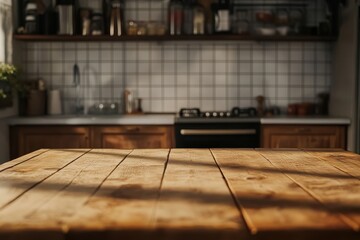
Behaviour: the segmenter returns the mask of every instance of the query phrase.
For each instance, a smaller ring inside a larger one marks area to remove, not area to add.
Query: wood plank
[[[20,157],[11,161],[6,162],[1,165],[0,166],[0,172],[4,171],[5,170],[15,166],[31,159],[49,150],[47,149],[40,149],[36,151],[35,151]]]
[[[75,215],[71,217],[64,223],[69,230],[68,239],[118,239],[130,237],[133,239],[148,239],[148,233],[151,229],[151,221],[159,191],[162,178],[169,151],[169,149],[158,149],[154,150],[148,149],[135,150],[118,166],[104,182],[99,190],[81,207],[79,207]]]
[[[285,232],[286,239],[322,239],[326,239],[335,233],[326,234],[328,229],[338,230],[336,236],[343,236],[342,234],[347,231],[351,231],[351,228],[335,214],[330,212],[276,168],[256,151],[251,149],[212,149],[213,154],[223,173],[243,212],[247,224],[251,232],[259,238],[263,237],[267,238],[280,239]]]
[[[236,206],[234,201],[228,188],[222,177],[221,173],[208,149],[172,149],[164,178],[161,194],[157,206],[155,216],[155,226],[159,233],[155,239],[242,239],[246,237],[248,232],[243,221],[239,210]]]
[[[316,149],[307,149],[309,150],[304,150],[314,156],[319,158],[323,160],[342,171],[356,178],[360,179],[360,155],[351,152],[343,151],[320,150],[320,149],[314,150]]]
[[[360,183],[359,179],[354,178],[334,167],[329,164],[328,163],[305,152],[296,150],[283,150],[279,151],[273,150],[265,150],[258,150],[262,155],[283,172],[312,196],[324,205],[328,209],[334,213],[338,213],[344,221],[358,233],[357,237],[360,238]]]
[[[0,210],[7,206],[7,205],[32,188],[47,178],[60,170],[87,152],[89,150],[83,149],[79,149],[77,150],[51,150],[43,153],[31,159],[4,171],[0,172]]]
[[[51,221],[64,222],[76,212],[88,200],[107,178],[132,150],[108,149],[94,149],[79,159],[87,163],[85,168],[83,168],[75,178],[60,192],[48,202],[44,204],[29,217],[37,221]],[[61,205],[62,209],[57,208]]]
[[[40,230],[46,232],[51,229],[54,234],[57,230],[59,237],[63,237],[63,232],[67,227],[61,223],[77,211],[94,192],[106,178],[120,163],[131,150],[92,150],[67,166],[38,185],[8,206],[0,212],[0,238],[6,236],[15,234],[19,229],[22,232],[32,232],[35,230],[39,232],[38,236],[41,237]],[[24,236],[21,239],[31,239]]]
[[[335,152],[280,150],[213,149],[212,153],[207,149],[174,149],[169,153],[168,149],[135,150],[128,156],[129,150],[51,150],[18,162],[5,168],[0,174],[0,217],[0,240],[16,239],[29,240],[53,239],[57,240],[86,239],[206,239],[308,239],[312,240],[333,239],[360,239],[359,223],[360,207],[360,182],[358,178],[358,155],[345,152]],[[252,230],[255,236],[250,236],[248,229]],[[214,157],[221,168],[217,166]]]

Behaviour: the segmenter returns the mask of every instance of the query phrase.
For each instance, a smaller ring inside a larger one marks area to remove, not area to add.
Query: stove
[[[256,109],[254,108],[243,108],[235,107],[230,111],[207,111],[203,112],[198,108],[184,108],[180,110],[179,115],[182,118],[230,118],[251,117],[256,117],[257,113]]]
[[[260,119],[255,116],[257,116],[257,112],[255,108],[243,108],[235,107],[228,111],[206,111],[202,112],[199,108],[184,108],[180,110],[175,122],[175,133],[176,147],[183,148],[214,148],[218,147],[227,148],[255,148],[260,146]]]

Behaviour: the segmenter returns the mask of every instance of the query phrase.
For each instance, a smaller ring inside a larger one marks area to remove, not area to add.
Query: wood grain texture
[[[284,175],[281,169],[275,167],[255,150],[249,149],[212,149],[215,158],[219,165],[243,212],[247,224],[250,230],[255,236],[259,238],[272,236],[275,239],[279,239],[286,231],[287,235],[287,239],[327,239],[337,233],[337,236],[341,236],[352,229],[335,213],[335,215],[329,211],[310,195],[290,179]],[[329,229],[336,230],[331,233],[326,232]]]
[[[261,147],[266,148],[335,148],[340,148],[345,149],[346,145],[346,126],[342,125],[327,125],[323,126],[315,125],[263,125],[261,130],[262,134],[261,139]]]
[[[236,206],[216,164],[209,150],[191,149],[172,149],[165,175],[160,197],[156,209],[156,228],[162,231],[158,238],[171,239],[242,239],[247,232],[239,211]]]
[[[139,148],[143,149],[152,148],[168,148],[172,147],[173,143],[173,133],[174,131],[172,126],[151,126],[133,125],[128,126],[101,126],[95,127],[94,125],[91,129],[92,135],[91,141],[94,148],[113,148],[126,149]]]
[[[80,150],[69,151],[63,150],[51,150],[31,159],[31,160],[15,166],[2,172],[0,176],[0,210],[20,196],[47,178],[63,168],[67,165],[74,161],[79,157],[87,152],[89,150],[84,149]]]
[[[78,158],[86,153],[88,150],[84,149],[74,150],[73,151],[63,150],[53,150],[47,151],[11,168],[9,168],[2,172],[0,176],[0,239],[4,240],[21,239],[36,239],[40,240],[45,239],[62,239],[62,236],[56,228],[54,229],[52,226],[44,225],[42,229],[38,230],[36,225],[31,218],[24,220],[30,224],[27,230],[21,227],[22,218],[28,216],[21,212],[25,209],[31,208],[34,203],[33,199],[28,199],[26,194],[31,193],[34,188],[73,162]],[[18,209],[12,207],[17,201],[24,202],[23,208]],[[16,229],[12,228],[11,226],[16,227]]]
[[[306,151],[312,155],[323,160],[342,171],[356,178],[360,179],[360,156],[357,154],[351,152],[343,151],[335,151],[335,152],[316,149],[305,149],[305,152]]]
[[[101,187],[94,196],[89,199],[83,207],[79,208],[75,215],[66,221],[69,231],[69,239],[76,239],[82,238],[86,239],[119,239],[131,236],[132,239],[148,239],[146,237],[153,228],[152,223],[155,205],[159,194],[161,182],[166,162],[168,157],[169,149],[165,149],[151,150],[143,149],[141,150],[135,150],[118,166],[104,182]],[[106,231],[106,236],[103,235],[103,231]]]
[[[12,142],[11,141],[12,150],[11,157],[14,158],[31,152],[39,149],[46,148],[54,149],[75,148],[90,148],[89,140],[90,132],[90,128],[86,126],[48,126],[11,126]]]
[[[360,155],[339,150],[253,149],[143,149],[130,150],[110,149],[78,149],[48,150],[44,149],[0,166],[0,240],[73,240],[77,239],[96,240],[101,239],[110,240],[127,239],[146,240],[150,239],[163,240],[197,239],[230,240],[236,239],[249,240],[303,240],[356,240],[360,239],[360,191],[359,168]]]
[[[24,232],[38,231],[51,229],[53,233],[57,232],[59,237],[63,235],[67,230],[67,226],[63,223],[77,211],[94,192],[106,178],[131,151],[129,150],[92,150],[64,168],[40,183],[30,191],[25,193],[22,197],[13,202],[0,212],[0,239],[1,237],[1,229],[6,229],[5,233],[14,232],[20,229]],[[27,239],[25,234],[22,239]],[[38,237],[42,237],[39,233]]]
[[[344,221],[356,231],[360,231],[360,182],[357,178],[352,177],[328,163],[305,152],[296,150],[260,150],[259,152],[275,166],[279,168],[289,177],[317,200],[334,213],[338,213],[342,220]]]
[[[31,159],[49,150],[47,149],[39,149],[39,150],[29,153],[11,161],[9,161],[1,165],[0,166],[0,172],[1,172],[12,167],[22,163]]]

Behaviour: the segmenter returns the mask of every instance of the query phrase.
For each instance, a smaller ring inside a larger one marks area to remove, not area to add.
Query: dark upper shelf
[[[21,41],[34,41],[32,42],[41,41],[84,41],[326,41],[335,41],[337,38],[334,36],[309,36],[297,35],[281,36],[277,36],[243,35],[189,35],[171,36],[167,35],[157,36],[111,36],[107,35],[95,36],[86,36],[74,35],[70,36],[66,35],[33,35],[15,34],[14,39]]]

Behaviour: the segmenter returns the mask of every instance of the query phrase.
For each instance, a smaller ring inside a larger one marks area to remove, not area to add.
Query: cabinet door
[[[89,136],[90,132],[89,128],[85,127],[56,126],[20,126],[18,127],[11,127],[11,157],[14,158],[39,149],[44,148],[89,148]]]
[[[346,145],[345,136],[346,126],[328,126],[306,125],[299,126],[299,125],[292,126],[288,125],[278,126],[280,125],[266,125],[262,127],[262,147],[269,148],[341,148],[345,149]]]
[[[138,148],[171,148],[173,145],[173,127],[167,126],[113,126],[109,127],[94,127],[92,134],[92,142],[94,148],[123,148],[127,149]]]

